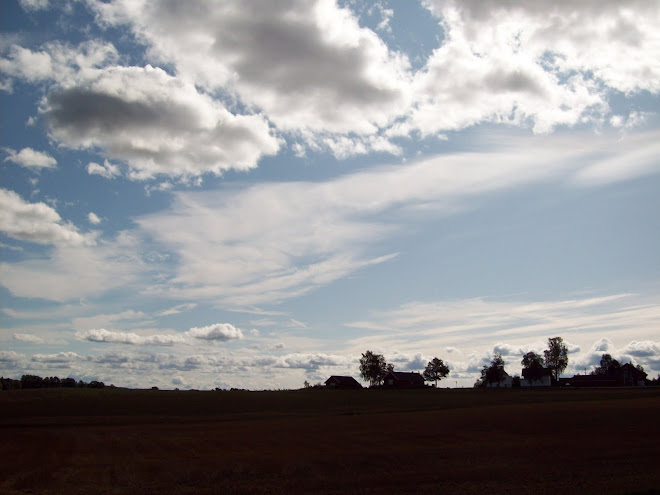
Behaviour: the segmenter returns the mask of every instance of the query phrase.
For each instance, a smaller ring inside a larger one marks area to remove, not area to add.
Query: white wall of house
[[[551,386],[551,377],[546,375],[538,379],[533,379],[522,378],[520,383],[521,387],[547,387]]]
[[[504,379],[499,382],[492,383],[488,383],[487,386],[489,388],[511,388],[513,380],[511,376],[507,375]]]

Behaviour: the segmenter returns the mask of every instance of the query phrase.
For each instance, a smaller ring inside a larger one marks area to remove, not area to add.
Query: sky
[[[358,360],[367,349],[381,354],[400,371],[421,371],[432,357],[442,358],[452,371],[440,386],[471,386],[496,352],[503,355],[509,375],[520,374],[522,354],[546,350],[548,338],[562,336],[570,353],[565,376],[592,371],[603,353],[643,366],[651,379],[660,373],[660,8],[658,1],[330,0],[218,1],[81,0],[7,0],[0,3],[0,375],[19,378],[22,374],[67,377],[130,387],[283,389],[321,382],[333,374],[359,377]]]

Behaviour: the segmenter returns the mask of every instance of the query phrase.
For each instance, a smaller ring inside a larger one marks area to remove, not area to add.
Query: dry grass
[[[445,493],[651,493],[658,488],[660,390],[600,390],[496,391],[448,390],[399,391],[199,392],[60,390],[0,392],[0,417],[2,460],[0,467],[0,493],[9,494],[226,494],[353,493],[357,494],[420,493],[439,490]]]

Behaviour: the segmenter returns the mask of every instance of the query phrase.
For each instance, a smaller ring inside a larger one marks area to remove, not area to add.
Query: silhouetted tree
[[[387,364],[383,355],[377,354],[367,350],[362,356],[360,360],[360,374],[362,378],[370,382],[371,387],[372,386],[380,385],[388,371],[387,368]]]
[[[614,377],[618,372],[621,367],[620,363],[615,359],[608,353],[606,353],[601,356],[600,365],[594,369],[591,373],[591,375],[608,376]]]
[[[594,369],[590,374],[609,378],[616,381],[624,385],[633,385],[639,382],[646,380],[647,375],[643,367],[640,365],[633,366],[631,362],[622,365],[608,353],[602,355],[599,366]]]
[[[536,380],[540,379],[543,375],[544,365],[544,361],[543,357],[539,355],[534,352],[530,351],[523,356],[521,363],[523,367],[526,372],[524,376],[532,380]]]
[[[76,386],[76,382],[74,378],[69,377],[62,379],[60,383],[61,387],[68,388],[72,388]]]
[[[442,360],[436,357],[428,363],[423,373],[424,381],[435,381],[435,386],[437,387],[438,380],[440,380],[448,375],[450,371],[448,367],[444,363]]]
[[[23,375],[21,378],[21,388],[25,389],[42,388],[44,384],[44,381],[42,377],[35,375]]]
[[[389,372],[393,372],[394,370],[394,365],[388,363],[386,366],[386,371]]]
[[[52,377],[45,377],[43,380],[43,384],[44,388],[59,388],[61,385],[61,380],[56,376]]]
[[[22,388],[22,384],[20,380],[19,380],[1,377],[3,378],[0,378],[0,382],[2,383],[2,389],[5,390],[17,390]]]
[[[88,384],[88,388],[96,388],[100,389],[105,388],[105,384],[103,382],[99,381],[92,381]]]
[[[562,372],[565,370],[568,364],[568,350],[561,337],[548,338],[548,349],[544,351],[544,355],[546,367],[551,370],[555,381],[557,381]]]
[[[499,383],[505,378],[506,374],[504,368],[505,364],[502,357],[499,353],[495,353],[493,359],[489,367],[485,365],[481,371],[481,384],[486,385],[492,383]]]

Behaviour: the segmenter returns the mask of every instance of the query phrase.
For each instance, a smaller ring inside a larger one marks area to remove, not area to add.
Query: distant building
[[[543,368],[539,370],[523,369],[522,372],[522,378],[520,382],[520,387],[550,387],[552,384],[552,370],[547,368]]]
[[[630,363],[626,363],[612,372],[603,374],[575,375],[571,378],[560,378],[559,383],[562,386],[579,387],[616,387],[645,386],[647,374],[634,366]]]
[[[363,388],[361,384],[355,380],[352,376],[332,376],[325,381],[325,385],[327,388],[338,389],[359,389]]]
[[[630,363],[626,363],[620,367],[620,377],[623,386],[645,386],[647,374],[634,366]]]
[[[386,387],[407,388],[415,388],[424,387],[425,384],[423,376],[417,372],[401,372],[391,371],[384,377],[384,383]]]
[[[511,388],[513,383],[513,378],[505,372],[504,373],[504,377],[498,382],[488,382],[486,385],[487,388]]]

